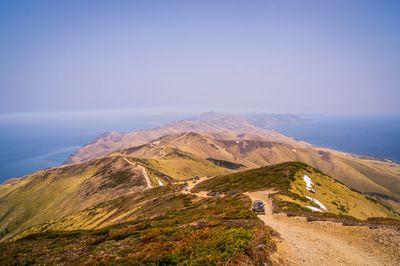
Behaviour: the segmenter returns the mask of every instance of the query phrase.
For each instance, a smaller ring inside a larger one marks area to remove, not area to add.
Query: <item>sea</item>
[[[142,130],[154,128],[169,122],[187,118],[187,116],[175,113],[159,115],[160,114],[139,114],[128,112],[88,112],[66,113],[40,113],[32,114],[0,115],[0,183],[1,183],[12,177],[19,177],[40,169],[56,166],[66,161],[70,155],[80,147],[92,141],[103,134],[115,131],[120,132],[129,132],[135,130]]]
[[[0,115],[0,184],[10,178],[22,176],[37,170],[58,165],[66,161],[69,156],[81,146],[90,142],[102,134],[113,131],[124,132],[154,128],[166,123],[190,117],[186,115],[177,113],[163,114],[139,114],[127,112],[92,112],[80,113],[72,113],[28,114]],[[320,146],[357,154],[383,158],[400,162],[400,117],[360,118],[326,117],[315,116],[302,119],[298,122],[283,123],[272,126],[277,130],[289,136]]]
[[[365,156],[375,157],[381,159],[385,159],[400,163],[400,117],[339,117],[314,116],[305,118],[302,122],[296,123],[275,125],[276,130],[288,136],[294,137],[296,139],[305,141],[321,147],[331,148],[337,150]]]

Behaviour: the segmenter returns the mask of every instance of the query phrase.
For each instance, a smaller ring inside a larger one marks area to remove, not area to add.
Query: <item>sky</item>
[[[0,1],[0,114],[70,112],[98,110],[132,109],[145,110],[255,110],[278,113],[310,113],[352,115],[400,115],[400,2],[387,0],[333,1],[207,1],[133,1],[70,0],[66,1],[14,1]]]

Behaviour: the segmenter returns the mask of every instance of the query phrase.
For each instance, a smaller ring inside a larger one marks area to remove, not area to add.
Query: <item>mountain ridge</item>
[[[389,162],[357,157],[353,155],[315,146],[302,142],[298,142],[293,139],[272,131],[257,128],[241,117],[224,118],[217,114],[209,114],[197,120],[179,121],[156,130],[129,133],[122,135],[116,133],[109,135],[111,143],[116,143],[128,136],[122,145],[129,148],[112,151],[92,159],[86,159],[81,162],[45,169],[0,185],[0,209],[5,210],[0,217],[0,232],[8,235],[45,221],[49,218],[53,219],[79,211],[96,203],[151,187],[167,185],[191,179],[194,176],[218,176],[260,167],[293,161],[303,162],[325,173],[349,187],[370,195],[399,212],[400,178],[400,166]],[[132,145],[131,140],[138,136],[141,143],[146,138],[153,139],[140,145]],[[125,180],[138,178],[139,183],[123,187]],[[93,142],[95,146],[104,144],[104,137]],[[48,192],[54,186],[60,197]],[[116,149],[118,146],[113,146],[100,151]],[[153,132],[150,136],[145,134]],[[51,200],[56,197],[56,201]]]
[[[224,148],[228,142],[245,141],[261,141],[266,145],[273,146],[268,149],[260,149],[254,152],[250,160],[235,159],[233,154],[219,157],[211,154],[206,155],[200,153],[200,157],[219,159],[245,165],[251,168],[288,161],[301,161],[320,169],[349,186],[372,195],[383,194],[395,198],[395,200],[386,200],[385,202],[400,212],[400,185],[400,165],[391,161],[356,155],[314,145],[288,137],[275,131],[257,127],[255,122],[243,116],[229,116],[213,112],[209,112],[195,118],[171,122],[157,128],[143,131],[135,131],[128,133],[112,133],[104,137],[99,138],[78,150],[69,158],[69,163],[84,161],[103,156],[107,156],[131,148],[143,148],[147,144],[173,136],[177,136],[191,132],[199,134],[207,138],[211,138],[217,141],[225,141]],[[191,152],[199,157],[198,152]],[[383,197],[376,197],[379,201]],[[268,141],[275,144],[267,144]]]
[[[357,192],[353,191],[314,168],[300,162],[284,163],[210,178],[202,177],[193,189],[186,191],[184,183],[178,182],[129,194],[99,203],[78,212],[26,229],[4,243],[0,243],[0,262],[8,264],[38,263],[43,264],[135,264],[172,265],[185,264],[214,265],[223,262],[228,265],[244,264],[249,265],[282,265],[282,259],[277,260],[275,256],[284,259],[288,256],[280,248],[283,243],[291,248],[301,245],[306,240],[301,237],[289,242],[285,235],[302,228],[302,234],[313,234],[307,237],[315,248],[315,243],[322,244],[337,252],[342,248],[336,244],[344,240],[367,234],[367,241],[363,236],[362,245],[377,236],[372,232],[379,230],[379,237],[385,236],[385,241],[391,241],[389,246],[373,242],[373,249],[379,248],[379,255],[374,254],[374,262],[394,262],[399,259],[395,252],[397,243],[399,221],[398,216],[377,202],[369,199]],[[281,214],[256,215],[251,210],[252,199],[261,197],[268,204],[272,200],[275,211]],[[286,217],[285,213],[320,220],[319,225],[329,226],[330,233],[341,232],[333,238],[320,237],[326,234],[317,232],[315,223],[304,223],[294,217]],[[345,247],[351,250],[335,260],[352,261],[354,248],[367,255],[369,247],[347,241]],[[307,262],[315,261],[315,256],[319,259],[329,258],[323,251],[316,256],[307,253]],[[381,229],[373,230],[365,226],[343,226],[336,222],[358,225],[374,226]],[[311,181],[313,193],[304,179],[305,174]],[[290,257],[296,260],[305,254],[297,252]],[[280,238],[274,227],[284,234],[286,238]],[[366,262],[370,258],[361,258],[354,256],[361,262]],[[279,219],[278,224],[268,221]],[[323,210],[322,204],[326,205],[326,211]],[[296,226],[294,230],[287,230]],[[391,254],[388,259],[387,252]],[[382,217],[374,219],[370,217]]]
[[[223,160],[244,165],[249,168],[253,168],[289,161],[301,161],[318,168],[349,186],[364,192],[377,192],[393,196],[399,198],[400,192],[397,185],[400,181],[400,176],[394,171],[399,168],[398,164],[393,170],[393,165],[391,162],[367,159],[363,159],[347,153],[343,153],[328,149],[311,146],[296,147],[289,144],[269,141],[246,139],[246,135],[243,135],[239,138],[229,140],[219,139],[215,139],[212,135],[187,132],[174,135],[168,135],[142,145],[113,153],[115,155],[120,154],[124,156],[141,157],[151,159],[162,158],[165,152],[169,149],[180,150],[204,159],[210,158]]]
[[[295,141],[294,139],[272,130],[263,129],[255,127],[249,120],[241,116],[227,116],[215,113],[207,114],[197,118],[182,120],[175,122],[171,122],[157,128],[141,131],[134,131],[127,133],[121,133],[113,132],[97,138],[92,142],[85,145],[68,158],[67,163],[73,163],[88,160],[107,155],[111,152],[144,144],[161,137],[178,133],[193,132],[205,134],[211,134],[216,138],[236,138],[237,135],[244,134],[250,135],[252,134],[256,137],[260,137],[277,141],[291,143],[298,145],[310,145],[303,142]]]

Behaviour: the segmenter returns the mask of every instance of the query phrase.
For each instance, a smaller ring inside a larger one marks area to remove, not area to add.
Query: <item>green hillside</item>
[[[153,158],[147,160],[153,168],[174,177],[177,180],[190,178],[194,176],[204,176],[211,175],[211,176],[224,174],[233,172],[231,167],[226,166],[227,162],[223,165],[218,165],[209,160],[198,158],[192,155],[186,154],[182,152],[175,151],[161,158]]]
[[[201,265],[230,264],[261,265],[269,262],[269,256],[275,249],[271,231],[249,210],[250,199],[243,195],[233,197],[198,199],[192,195],[185,195],[177,191],[179,187],[174,186],[158,187],[142,193],[138,197],[132,198],[126,197],[106,202],[75,216],[92,222],[99,209],[104,210],[108,208],[117,209],[118,214],[128,211],[126,207],[130,205],[134,212],[127,221],[107,226],[94,230],[59,230],[51,229],[57,222],[41,226],[41,233],[29,234],[20,240],[0,244],[0,265],[25,265],[33,263],[51,265],[61,263],[70,265],[87,264],[95,264],[108,265],[112,264],[147,265]],[[57,221],[61,224],[66,223],[73,217]]]
[[[103,158],[79,164],[45,169],[19,179],[0,185],[0,240],[2,237],[6,238],[15,233],[35,225],[41,224],[50,220],[60,218],[84,209],[106,200],[110,200],[125,194],[142,191],[146,186],[141,169],[129,164],[121,158],[116,157],[112,158]]]
[[[144,190],[148,185],[144,177],[145,171],[153,188],[159,186],[159,181],[166,185],[180,179],[186,179],[195,176],[217,175],[233,172],[229,169],[215,164],[207,160],[187,155],[181,152],[173,152],[162,158],[158,159],[145,159],[125,157],[119,155],[102,158],[78,164],[69,165],[41,170],[20,179],[16,179],[0,185],[0,239],[6,239],[16,233],[33,226],[66,216],[91,207],[99,203],[129,194],[134,194]],[[87,227],[82,224],[74,224],[74,226],[80,226]]]
[[[247,192],[273,189],[277,191],[273,196],[273,202],[276,211],[292,212],[305,215],[308,213],[315,213],[319,215],[327,215],[331,214],[351,217],[364,220],[372,217],[395,218],[399,218],[398,215],[388,208],[356,191],[349,188],[312,167],[300,162],[289,162],[283,163],[217,177],[203,182],[195,187],[193,191],[197,192],[201,191],[224,192]],[[313,183],[312,189],[308,190],[304,177],[308,176]]]
[[[271,256],[276,248],[276,234],[250,211],[251,199],[244,192],[261,191],[270,192],[275,212],[284,212],[291,215],[300,215],[313,219],[317,218],[343,220],[355,222],[375,218],[376,224],[398,224],[398,216],[389,209],[340,183],[312,167],[300,162],[289,162],[235,173],[217,176],[203,181],[192,189],[193,194],[184,191],[184,184],[177,185],[172,182],[162,186],[129,193],[99,202],[70,214],[29,227],[0,244],[0,265],[25,265],[33,263],[51,265],[62,263],[70,265],[90,264],[99,265],[121,264],[126,265],[239,265],[258,265],[271,264]],[[130,158],[131,162],[148,166],[150,161]],[[220,192],[220,196],[205,197],[205,193]],[[154,172],[156,177],[163,172]]]

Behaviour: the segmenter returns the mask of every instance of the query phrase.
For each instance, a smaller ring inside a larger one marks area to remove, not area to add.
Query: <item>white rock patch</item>
[[[308,196],[306,196],[306,198],[312,201],[317,204],[320,208],[321,209],[325,210],[323,211],[328,211],[326,207],[319,201],[318,200]]]
[[[315,192],[311,178],[306,175],[304,175],[303,180],[305,181],[306,185],[306,189],[309,191]]]
[[[159,186],[163,186],[164,184],[157,178],[156,178],[158,182]]]
[[[324,212],[318,208],[311,206],[305,206],[308,208],[312,210],[312,211],[319,212]]]

